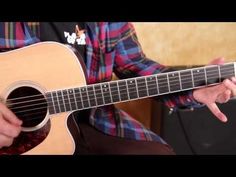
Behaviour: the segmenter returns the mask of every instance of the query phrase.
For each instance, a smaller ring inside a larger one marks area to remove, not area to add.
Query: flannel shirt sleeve
[[[119,29],[119,36],[117,44],[115,48],[116,53],[115,54],[115,64],[114,71],[116,75],[120,78],[126,78],[142,76],[160,73],[165,72],[168,68],[163,65],[159,63],[147,58],[144,53],[138,40],[134,27],[131,23],[119,23],[117,29]],[[164,95],[160,97],[155,97],[155,99],[161,99],[165,104],[167,106],[174,111],[178,109],[176,108],[183,109],[191,109],[204,106],[194,100],[192,91],[186,91],[172,94]]]

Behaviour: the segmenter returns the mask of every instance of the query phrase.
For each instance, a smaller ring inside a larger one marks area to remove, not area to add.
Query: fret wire
[[[193,72],[194,84],[195,86],[206,85],[206,81],[204,73],[204,69],[202,68],[196,68],[198,69],[193,69],[194,74]],[[198,83],[195,78],[197,77],[201,78],[200,79]]]
[[[67,101],[66,103],[65,101],[65,109],[66,107],[65,111],[69,111],[70,109],[68,104],[67,91],[64,89],[62,91],[62,98],[66,101]]]
[[[118,93],[119,99],[121,102],[121,98],[119,86],[118,82],[116,82]]]
[[[121,93],[121,99],[123,99],[121,100],[126,99],[124,100],[129,99],[129,98],[127,87],[126,82],[127,81],[123,80],[118,82],[120,86],[121,85],[124,89],[120,91],[123,91],[119,93]]]
[[[135,85],[136,89],[138,98],[140,98],[138,89],[137,82],[137,78],[135,78],[135,83],[136,87]]]
[[[58,93],[56,92],[57,99],[59,104],[61,104],[59,103],[59,98],[58,98],[59,96],[58,96]],[[54,101],[52,101],[53,107],[55,109],[55,104]],[[228,73],[228,75],[234,75],[234,73]],[[71,102],[69,97],[68,97],[69,94],[67,94],[67,96],[69,99],[68,100],[69,100],[69,102]],[[67,93],[68,93],[68,90],[67,90]],[[52,95],[52,92],[51,92],[51,95]],[[220,77],[221,75],[219,75]],[[222,69],[223,70],[224,68]],[[226,74],[226,73],[223,73]],[[157,83],[158,84],[158,82]],[[218,66],[219,67],[219,66]],[[191,71],[192,71],[192,70]],[[218,70],[219,71],[219,70]],[[192,73],[192,72],[191,72]],[[55,111],[56,112],[56,111]]]
[[[75,94],[74,88],[72,88],[72,93],[75,101],[75,105],[76,109],[79,109],[79,107],[78,107],[76,99]]]
[[[149,94],[148,85],[147,87],[147,82],[146,78],[148,77],[144,77],[145,79],[145,83],[147,92],[147,96],[151,96]]]
[[[218,65],[219,78],[219,82],[221,82],[221,77],[220,66]]]
[[[207,85],[207,77],[206,68],[204,68],[205,80],[205,85]]]
[[[180,88],[181,91],[182,89],[182,83],[180,74],[180,70],[178,73]]]
[[[183,84],[192,83],[190,82],[182,82],[182,84],[185,83]],[[151,84],[148,86],[157,86],[155,84]],[[142,87],[141,86],[138,88],[144,88],[146,86]],[[150,87],[152,89],[156,87]],[[146,90],[147,89],[144,89],[140,91]],[[173,84],[176,85],[180,85],[178,84]],[[199,81],[201,80],[197,80],[195,81]],[[161,87],[163,87],[162,85]],[[105,95],[104,97],[106,97]],[[210,79],[211,79],[211,78],[210,77]],[[158,82],[157,83],[158,85]],[[164,82],[163,81],[163,83],[164,83]],[[164,85],[164,87],[165,87],[165,86]],[[118,88],[119,88],[119,87],[118,86]],[[119,93],[119,92],[118,91],[118,93]]]
[[[81,88],[78,88],[79,94],[80,94],[81,102],[82,107],[85,108],[83,100],[82,91],[81,93]]]
[[[219,79],[220,75],[219,77],[219,73],[218,66],[213,66],[215,67],[209,67],[206,69],[207,75],[207,85],[213,83],[219,83],[220,80]],[[214,74],[213,78],[212,76],[211,78],[212,74]]]
[[[65,111],[66,109],[65,102],[63,98],[63,94],[61,89],[60,91],[61,95],[64,108]]]
[[[229,74],[229,75],[233,75],[233,73],[231,73],[231,71],[225,72],[225,74],[227,73],[227,74]],[[120,97],[120,88],[118,86],[117,89],[119,89],[119,92],[118,93],[119,93],[119,97]],[[186,83],[189,83],[189,82],[182,82],[181,86],[184,83],[186,84]],[[225,70],[226,70],[225,67],[224,68],[222,68],[222,71]],[[192,70],[191,70],[191,76],[192,76]],[[157,80],[157,85],[159,84]],[[55,104],[53,103],[55,108]],[[159,80],[162,80],[162,79],[159,79]],[[219,68],[220,66],[218,66]],[[180,71],[178,71],[179,73]],[[136,80],[137,78],[135,78]],[[196,80],[199,81],[199,80]],[[221,74],[220,75],[221,76]],[[138,84],[136,83],[136,84]],[[194,86],[195,87],[195,85]],[[82,103],[83,104],[83,102]],[[212,71],[211,71],[212,72]],[[222,72],[223,73],[223,72]],[[210,76],[210,75],[209,75]],[[192,77],[191,77],[192,78]],[[156,79],[157,79],[157,78]],[[146,80],[145,80],[146,81]],[[159,81],[160,82],[160,81]],[[194,82],[193,82],[194,83]],[[158,87],[159,88],[159,87]],[[103,93],[102,93],[103,94]],[[139,94],[139,93],[138,93]],[[63,100],[64,101],[64,100]]]
[[[149,96],[155,95],[156,90],[155,87],[153,87],[151,86],[156,84],[153,84],[154,80],[153,78],[155,77],[151,75],[151,76],[146,77],[147,83],[148,89],[147,87],[149,94]]]
[[[130,92],[133,93],[137,93],[135,92]],[[165,92],[165,93],[169,93],[167,92],[169,91]],[[84,100],[87,101],[89,100]],[[158,95],[157,93],[156,95]],[[117,95],[118,95],[118,94],[117,93]],[[94,99],[93,98],[93,100],[94,100]],[[127,98],[127,100],[128,100],[128,99]]]
[[[55,105],[53,99],[52,95],[53,97],[52,92],[50,92],[50,97],[52,101],[54,113],[56,113]]]
[[[101,84],[96,84],[94,85],[97,102],[97,105],[102,105],[106,102],[104,102],[104,98],[101,87]],[[98,96],[101,95],[100,97]]]
[[[60,111],[59,106],[59,104],[56,97],[56,91],[52,92],[53,99],[55,107],[56,114],[57,113],[61,112]]]
[[[66,89],[68,99],[70,110],[72,110],[71,101],[70,101],[68,89]]]
[[[136,97],[137,99],[138,95],[135,85],[136,87],[135,79],[133,78],[128,80],[127,80],[129,95],[130,95],[130,99],[134,99]]]
[[[89,85],[87,88],[88,97],[90,101],[90,106],[94,106],[97,105],[95,101],[93,101],[95,97],[94,86],[93,85]]]
[[[214,77],[210,78],[209,76],[209,79],[214,79]],[[227,74],[230,75],[232,75],[232,73]],[[215,76],[213,75],[208,75],[211,76]],[[200,80],[195,80],[198,81],[202,81]],[[200,77],[195,77],[198,78]],[[187,80],[189,79],[184,79]],[[163,83],[164,83],[164,82],[163,81]]]
[[[125,82],[127,90],[127,95],[129,100],[130,100],[129,89],[127,84],[127,80],[125,80]]]
[[[78,106],[78,103],[81,103],[79,104],[82,109],[84,107],[82,102],[83,102],[81,97],[80,90],[79,88],[74,88],[73,91],[74,89],[75,96],[75,100]],[[78,107],[79,109],[79,106]]]
[[[117,82],[111,82],[110,85],[111,94],[113,102],[115,102],[120,101],[119,92],[118,91]]]
[[[87,91],[86,87],[87,88],[85,85],[84,87],[82,87],[80,91],[81,91],[81,94],[84,107],[90,107],[91,105],[90,106],[90,101],[88,97]]]
[[[111,92],[110,84],[108,82],[108,86],[110,95],[111,100],[110,98],[111,102],[113,102],[113,100]]]
[[[169,81],[170,83],[169,78],[169,74],[166,74],[167,78],[167,83],[169,91],[167,92],[170,92],[170,85]]]
[[[105,104],[104,103],[104,105],[105,105]]]
[[[57,91],[55,91],[56,95],[56,100],[57,98],[58,103],[59,111],[62,112],[61,109],[60,105],[59,104],[60,104]]]
[[[88,90],[86,86],[85,88],[84,86],[86,94],[88,99],[88,104],[90,108],[91,106],[90,99],[88,94]]]
[[[97,100],[97,96],[95,92],[95,87],[93,83],[93,89],[95,100],[96,105],[98,106]]]
[[[76,103],[75,105],[76,101],[74,99],[73,89],[68,89],[69,96],[68,94],[71,104],[71,110],[76,110],[77,108],[76,107]],[[73,102],[73,100],[74,100],[74,101]]]
[[[181,75],[184,76],[188,76],[186,75]],[[162,83],[166,83],[164,82],[159,82]],[[234,73],[230,73],[228,74],[232,74]],[[158,80],[162,80],[164,79],[160,79]],[[195,81],[199,81],[201,80],[197,80]],[[126,86],[122,86],[120,87],[124,87]],[[210,73],[209,76],[211,76]],[[137,76],[136,80],[138,78]],[[232,71],[227,71],[230,72]],[[196,78],[198,78],[197,76]],[[166,80],[165,78],[164,80]],[[155,75],[154,74],[154,76],[155,76]],[[176,81],[177,81],[177,80],[176,79]]]
[[[106,103],[104,98],[105,98],[103,93],[103,89],[101,83],[100,86],[101,92],[103,99],[103,103],[105,104]]]
[[[194,89],[195,85],[193,79],[193,70],[191,70],[191,75],[192,81],[193,85],[192,83]]]
[[[188,83],[190,82],[185,82]],[[154,87],[153,86],[153,88],[154,88]]]
[[[232,71],[227,70],[223,72],[221,72],[225,74],[226,73],[231,72],[229,73],[233,72],[231,73],[234,74],[234,71]],[[187,70],[185,71],[179,71],[182,72],[187,72]],[[189,76],[187,75],[181,75],[184,76]],[[191,69],[191,71],[192,71],[192,70]]]
[[[158,93],[157,91],[158,95],[160,93],[158,80],[157,75],[155,76],[157,88]]]
[[[158,81],[159,89],[160,92],[158,93],[168,93],[169,92],[168,83],[167,76],[165,73],[164,75],[160,75],[157,77]],[[161,79],[165,81],[166,82],[159,82]]]
[[[232,67],[229,69],[234,70],[234,66],[235,65],[229,64],[225,64],[227,65],[217,65],[215,66],[222,67],[221,71],[222,71],[223,74],[226,74],[228,72],[223,73],[224,70],[228,70],[229,68],[227,67]],[[227,71],[229,72],[228,75],[231,76],[229,75],[234,76],[235,75],[235,71],[232,72],[234,73],[230,73],[233,71]],[[23,99],[21,98],[15,98],[18,99]],[[33,96],[31,97],[33,97],[37,96],[35,95]],[[213,67],[212,65],[211,67]],[[194,69],[196,69],[195,67]],[[14,100],[13,98],[12,100]]]
[[[169,85],[170,89],[169,92],[173,92],[171,91],[175,90],[173,91],[180,90],[180,82],[178,74],[180,72],[174,72],[176,73],[172,73],[168,74]]]
[[[147,90],[145,84],[145,78],[143,77],[139,78],[136,78],[137,82],[138,88],[139,97],[146,97],[148,95]],[[143,88],[145,89],[142,89]]]

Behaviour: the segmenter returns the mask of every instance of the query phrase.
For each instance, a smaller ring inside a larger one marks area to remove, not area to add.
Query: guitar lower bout
[[[18,138],[16,138],[12,146],[0,149],[0,154],[67,154],[73,154],[75,150],[75,142],[68,126],[68,121],[74,121],[67,119],[72,112],[73,111],[67,111],[60,113],[50,114],[51,104],[48,99],[47,94],[57,90],[85,86],[86,82],[83,65],[81,62],[84,59],[78,57],[68,46],[55,42],[41,42],[36,44],[35,44],[8,52],[0,53],[0,63],[1,67],[0,74],[2,78],[0,86],[0,98],[2,98],[6,104],[19,118],[23,120],[23,131]]]

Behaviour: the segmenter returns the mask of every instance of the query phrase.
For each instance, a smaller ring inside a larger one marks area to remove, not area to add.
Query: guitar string
[[[32,115],[37,114],[42,112],[36,112],[29,114],[24,114],[27,115]],[[34,116],[31,120],[41,118],[38,116]],[[217,78],[212,78],[208,77],[207,79],[215,79]],[[157,83],[158,81],[157,82],[155,78],[155,83]],[[182,77],[181,79],[182,83],[183,83]],[[172,80],[172,82],[175,82],[175,80]],[[167,81],[166,77],[164,80]],[[89,93],[89,90],[86,91]],[[144,90],[147,91],[147,89]],[[136,90],[135,93],[137,93]],[[126,85],[125,87],[127,88]],[[44,109],[46,108],[45,106]],[[194,81],[196,81],[195,79]],[[157,84],[153,84],[155,85]],[[148,89],[150,89],[149,87]],[[125,90],[127,90],[126,88]],[[44,104],[46,104],[45,102]],[[40,109],[42,109],[41,107]],[[214,72],[214,71],[213,70],[213,72]],[[234,73],[233,72],[233,74],[234,74]],[[148,77],[149,77],[149,76],[148,75]],[[155,77],[155,76],[154,75],[154,77]],[[159,78],[159,80],[160,80],[160,79]],[[179,82],[179,79],[178,80]],[[99,84],[100,84],[100,83],[99,82]],[[185,84],[186,84],[186,83],[185,82]],[[179,84],[178,83],[178,85],[179,85]],[[131,91],[131,93],[132,93],[132,92]],[[72,94],[73,94],[73,93],[72,92]],[[41,95],[40,94],[40,96],[41,96]],[[110,97],[110,96],[109,95],[109,97]],[[90,101],[91,101],[91,100],[90,99]],[[29,120],[29,119],[28,118],[28,120]]]
[[[108,84],[112,82],[118,82],[116,83],[128,81],[132,79],[140,79],[140,77],[135,77],[137,78],[130,78],[122,80],[106,82],[102,83],[97,83],[92,85],[88,85],[80,87],[79,88],[87,87],[92,86],[90,87],[97,85],[101,85],[99,86],[103,85]],[[168,76],[166,75],[173,73],[171,72],[169,73],[163,73],[151,75],[145,76],[141,76],[141,78],[144,78],[157,77],[158,81],[164,80],[166,81],[165,77],[164,79],[160,78],[159,80],[158,76],[165,75],[163,76]],[[231,68],[232,67],[232,63],[231,65],[227,64],[229,65],[224,65],[224,68],[220,70],[225,72],[223,73],[222,71],[221,74],[226,74],[224,73],[230,72],[232,72],[227,69],[233,69],[233,75],[234,73],[234,68]],[[13,101],[14,100],[28,98],[33,97],[42,96],[42,94],[36,94],[38,95],[34,95],[22,97],[17,98],[9,99],[9,101]],[[181,71],[173,71],[177,73],[180,72],[188,72],[184,70],[179,70]],[[196,70],[200,70],[203,68],[196,68],[191,70],[194,70],[192,71]],[[219,70],[217,71],[212,71],[210,72],[217,73],[218,75],[219,71]],[[187,75],[182,75],[181,77],[185,76],[189,76],[189,74]],[[216,69],[218,69],[218,68],[219,67],[215,66]],[[180,80],[178,79],[180,78],[176,79],[176,81]],[[226,68],[226,67],[230,67],[230,68]],[[206,72],[202,73],[202,74],[206,74],[204,73]],[[199,73],[194,73],[197,74]],[[192,77],[192,74],[191,75]]]
[[[75,108],[67,110],[66,109],[66,108],[65,104],[59,104],[58,102],[58,106],[64,106],[65,108],[65,110],[60,112],[65,112],[75,110],[88,109],[94,107],[98,107],[103,106],[108,104],[112,104],[112,102],[104,103],[104,101],[101,105],[87,106],[79,108]],[[31,109],[19,111],[15,112],[15,114],[23,113],[31,111],[40,110],[53,107],[54,108],[56,107],[54,106],[45,106],[47,107],[42,107]],[[77,104],[78,102],[71,102],[70,106],[71,105],[74,104],[74,107],[78,107],[78,105]],[[89,100],[87,100],[85,101],[89,102]],[[137,98],[133,98],[133,99],[137,99],[138,97]],[[153,95],[151,96],[156,96],[154,95]],[[141,98],[140,96],[139,98]],[[118,102],[120,102],[119,100]],[[77,106],[75,106],[76,104]]]
[[[99,97],[98,94],[96,94],[96,98],[94,97],[92,98],[87,96],[85,97],[87,98],[78,96],[80,97],[75,96],[75,98],[65,99],[62,97],[58,96],[58,101],[56,102],[63,102],[63,99],[66,102],[69,100],[70,100],[71,104],[74,103],[83,102],[87,101],[90,102],[95,101],[99,99],[105,98],[110,98],[116,96],[123,95],[121,94],[115,94],[119,91],[111,91],[111,96],[110,94]],[[126,91],[128,92],[127,95],[129,94],[129,95],[133,94],[137,95],[137,99],[138,97],[138,93],[139,93],[143,92],[141,91],[150,92],[150,90],[152,90],[158,93],[157,88],[158,87],[149,87],[149,89],[141,90],[137,91],[136,89],[132,89],[132,91],[129,90],[129,93],[127,89]],[[12,107],[12,110],[20,109],[21,108],[25,108],[29,107],[36,106],[44,104],[48,104],[53,103],[49,101],[45,101],[45,99],[40,99],[44,102],[32,104],[21,106],[16,107]],[[29,103],[32,102],[35,102],[35,100],[26,101]],[[17,104],[22,104],[26,102],[21,102]],[[79,101],[77,100],[78,98],[82,100],[83,101]],[[178,89],[175,88],[175,91],[178,91]],[[73,102],[73,101],[71,102],[72,99],[76,100]],[[180,87],[178,84],[178,87],[180,91]],[[63,105],[65,104],[59,104],[59,106]],[[163,88],[167,88],[169,87],[165,87]],[[101,94],[103,93],[99,94],[99,95],[103,95]],[[167,94],[169,92],[168,90]],[[13,104],[16,105],[16,104],[17,103]],[[51,108],[50,107],[50,106],[47,107]],[[53,102],[55,102],[54,100]]]
[[[21,97],[10,99],[7,100],[7,103],[15,100],[22,99],[31,98],[33,97],[46,96],[42,94],[36,94],[38,95],[33,95],[29,96]],[[157,81],[159,85],[161,85],[160,87],[162,87],[162,84],[164,83],[165,85],[168,79],[166,78],[168,77],[162,79],[158,79]],[[191,78],[186,78],[188,79],[181,79],[182,85],[184,84],[182,83],[187,84],[192,83],[192,80]],[[172,86],[179,85],[180,79],[178,78],[179,79],[175,79],[171,80],[172,83],[177,82],[177,84],[172,84]],[[201,77],[196,76],[194,82],[202,81],[202,77],[200,76]],[[218,79],[216,78],[210,78],[211,75],[209,74],[207,79],[209,80],[212,79]],[[19,104],[23,102],[18,102],[16,103],[8,104],[10,107],[10,105]],[[227,72],[227,71],[224,73],[222,74],[226,74],[234,75],[234,73],[228,73]],[[128,86],[127,84],[123,86],[119,86],[119,88],[123,87],[127,88]],[[34,100],[32,101],[44,100],[44,98],[39,99]],[[182,82],[186,80],[191,80],[190,82]],[[73,95],[75,94],[73,93],[69,94],[67,94],[68,96]],[[117,88],[117,86],[113,87],[109,87],[112,89],[113,88]],[[91,90],[91,93],[92,92],[96,91],[94,90],[95,89]],[[90,92],[90,90],[87,90],[88,94]],[[150,86],[154,86],[151,84],[147,85]],[[199,78],[200,78],[200,80],[196,80]],[[101,85],[103,84],[99,83],[97,83]],[[92,87],[92,85],[87,85],[90,86]],[[122,89],[119,90],[123,91]],[[230,71],[228,71],[228,72],[232,72]],[[156,86],[156,84],[153,85]],[[138,90],[142,91],[140,89]],[[215,76],[214,74],[213,77]],[[170,79],[169,82],[170,84]],[[160,82],[163,81],[164,81],[164,82]],[[82,88],[84,87],[79,87]],[[27,102],[29,101],[24,101]],[[151,82],[150,80],[149,82]],[[95,83],[94,85],[96,85]],[[138,87],[140,88],[142,87]],[[126,90],[125,88],[124,90]],[[156,82],[156,79],[155,80]],[[102,88],[101,89],[102,91]]]
[[[107,98],[111,98],[111,96],[117,96],[122,95],[117,91],[111,91],[111,93],[115,93],[118,92],[118,94],[113,94],[111,95],[107,92],[110,95],[107,95],[100,97],[96,93],[96,99],[95,98],[94,99],[88,96],[85,97],[88,99],[83,99],[85,98],[80,96],[78,97],[76,96],[72,93],[75,97],[75,101],[70,103],[76,103],[79,101],[76,101],[77,99],[78,98],[82,100],[83,102],[88,101],[96,100],[104,98],[109,97]],[[142,90],[141,89],[137,90],[135,88],[131,89],[125,89],[126,92],[128,92],[127,95],[129,94],[130,95],[134,93],[135,93],[136,96],[139,92],[141,93],[142,91],[149,92],[151,90],[157,90],[156,84],[156,80],[154,84],[151,84],[155,86],[156,87],[151,87],[150,84],[148,90],[145,86],[146,89]],[[42,99],[37,99],[37,102],[38,101],[42,100],[45,102],[39,103],[38,103],[27,105],[17,107],[13,107],[12,110],[15,109],[25,108],[39,105],[48,103],[49,104],[53,102],[48,101],[46,103],[44,98]],[[27,100],[29,101],[15,103],[13,104],[9,104],[6,106],[10,106],[18,104],[22,104],[27,102],[27,103],[31,102],[35,102],[36,100]],[[179,86],[177,87],[180,89],[176,89],[176,87],[175,88],[175,91],[181,90],[180,88],[180,84],[173,84],[170,86]],[[58,96],[58,101],[56,102],[62,102],[63,96]],[[64,101],[66,101],[74,99],[74,98],[70,98],[68,99],[64,99]],[[99,95],[105,94],[101,92]],[[165,87],[161,87],[164,88],[168,88],[166,85]],[[59,106],[63,105],[65,104],[59,104]],[[170,92],[172,91],[169,91],[166,93]],[[161,88],[160,86],[159,89]],[[170,87],[172,88],[174,87]],[[54,102],[56,101],[52,101]]]
[[[63,100],[65,101],[71,100],[70,101],[73,99],[75,100],[75,102],[71,102],[71,103],[75,103],[79,102],[77,100],[76,102],[77,98],[82,99],[80,100],[84,102],[86,101],[90,102],[94,100],[96,100],[104,98],[106,99],[106,97],[109,98],[111,98],[111,95],[108,93],[109,94],[101,97],[99,97],[97,93],[96,96],[97,99],[95,99],[95,96],[94,99],[88,96],[87,98],[87,95],[85,100],[83,96],[82,97],[78,96],[80,97],[75,96],[75,99],[73,98],[65,99]],[[132,92],[130,88],[129,91],[127,89],[125,91],[129,93],[126,93],[130,95],[134,93],[135,93],[135,96],[136,94],[138,98],[138,93],[141,93],[141,91],[150,92],[150,90],[154,90],[157,91],[156,83],[155,85],[154,83],[155,87],[149,87],[149,89],[141,90],[132,89]],[[17,107],[13,107],[12,110],[15,109],[25,108],[35,106],[44,104],[48,103],[48,104],[52,102],[47,101],[46,103],[44,98],[43,100],[45,102],[38,103],[27,105]],[[63,97],[59,97],[58,95],[58,102],[62,102]],[[122,94],[117,93],[119,94],[112,94],[112,96],[118,96]],[[119,91],[117,91],[111,91],[111,93],[115,93]],[[29,100],[31,101],[27,101],[29,102],[33,102],[36,100]],[[178,87],[181,91],[179,83],[178,86]],[[175,88],[175,91],[177,91],[179,90]],[[22,102],[19,104],[21,104],[26,102]],[[64,104],[59,104],[59,106],[60,106]],[[165,87],[163,88],[167,88],[169,87]],[[166,93],[170,92],[172,91],[169,91]],[[103,93],[99,94],[102,95],[102,94]],[[54,100],[53,102],[55,102]]]
[[[148,90],[146,86],[140,86],[137,90],[136,88],[132,88],[133,91],[129,91],[129,94],[141,92],[143,91],[158,90],[156,81],[153,81],[156,83],[149,84]],[[21,102],[11,103],[13,104],[9,104],[6,106],[10,106],[20,104],[33,102],[38,101],[45,101],[45,98],[41,98],[41,99],[30,100]],[[66,101],[71,100],[71,98],[69,99],[62,98],[65,97],[65,95],[60,95],[62,96],[57,96],[59,102],[63,100]],[[172,86],[178,86],[177,88],[175,87],[176,91],[178,91],[178,87],[180,90],[180,83],[176,84],[171,84],[172,88],[174,87]],[[116,93],[118,92],[118,94],[112,94],[112,96],[116,96],[120,95],[118,91],[118,90],[111,90],[111,93]],[[32,104],[29,106],[36,106],[41,104],[45,104],[45,102],[41,102],[43,103],[38,103]],[[85,101],[92,100],[96,100],[94,96],[94,98],[89,97],[89,99],[82,100]],[[128,89],[120,89],[121,91],[125,91],[132,90],[124,86],[125,87]],[[18,107],[14,107],[14,109],[17,109],[25,107],[26,106],[22,106]],[[100,99],[104,97],[110,97],[109,94],[108,96],[98,97],[96,98]],[[184,84],[186,84],[191,83],[192,86],[192,83],[193,82],[184,82]],[[163,87],[163,86],[158,87],[161,88],[168,88],[167,86]],[[68,96],[75,95],[75,94],[71,93],[73,94],[68,94]],[[91,91],[87,91],[89,95],[91,95],[90,92]],[[75,98],[81,98],[79,95],[79,97],[75,96]],[[47,101],[47,103],[52,103],[51,101]],[[207,78],[210,79],[217,79],[215,78]],[[204,81],[202,80],[197,80],[200,81]],[[102,93],[98,95],[103,95],[102,94]],[[97,97],[98,94],[96,94]],[[146,89],[141,89],[144,88]],[[91,92],[93,92],[92,90]],[[153,86],[155,87],[152,87]],[[67,94],[66,96],[67,97]]]
[[[39,109],[45,109],[46,107],[42,108],[36,108]],[[86,108],[82,108],[84,109],[88,109],[90,107]],[[36,112],[39,113],[41,112]],[[101,104],[101,106],[102,106],[102,105]],[[67,110],[66,109],[66,111],[67,111]],[[70,111],[70,110],[69,109],[69,111]],[[45,114],[45,111],[44,112]]]

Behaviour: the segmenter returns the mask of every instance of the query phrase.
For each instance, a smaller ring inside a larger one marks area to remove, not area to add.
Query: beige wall
[[[200,23],[178,22],[173,22],[169,23],[165,22],[149,23],[145,22],[139,23],[135,22],[137,23],[133,23],[136,29],[138,36],[140,42],[146,55],[151,58],[164,64],[169,65],[198,65],[207,64],[211,59],[222,56],[225,57],[227,61],[234,61],[236,58],[236,23],[220,23],[218,22],[214,23],[204,22]]]

